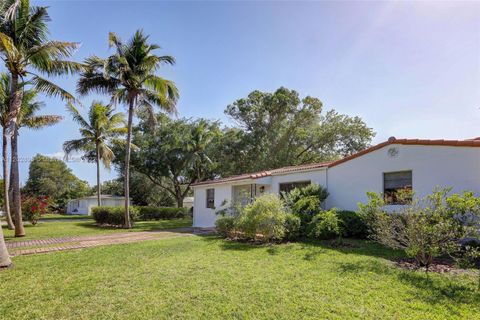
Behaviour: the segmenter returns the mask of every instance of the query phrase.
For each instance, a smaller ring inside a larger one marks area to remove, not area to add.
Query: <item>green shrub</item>
[[[307,227],[314,216],[323,211],[321,205],[328,196],[328,192],[322,186],[315,184],[311,184],[302,188],[296,188],[288,193],[283,194],[286,206],[292,211],[292,213],[299,217],[301,221],[300,234],[305,236]]]
[[[186,217],[189,213],[188,208],[166,207],[141,206],[138,206],[138,219],[143,221],[146,220],[152,220],[171,219],[182,218]]]
[[[299,238],[301,234],[301,219],[297,216],[291,213],[286,215],[285,224],[285,232],[284,239],[287,240],[295,240]]]
[[[424,266],[427,272],[436,257],[444,255],[450,255],[458,250],[460,240],[476,230],[471,230],[471,226],[464,224],[457,216],[462,213],[458,210],[459,204],[471,202],[472,198],[470,194],[459,195],[454,195],[454,198],[448,197],[449,188],[441,189],[435,188],[432,193],[423,198],[414,198],[408,206],[400,206],[396,212],[386,213],[383,202],[380,195],[368,193],[369,203],[359,206],[365,217],[369,217],[369,225],[372,239],[390,248],[404,250],[408,256],[414,258],[419,266]]]
[[[102,224],[115,226],[119,226],[123,225],[124,221],[125,207],[111,207],[103,206],[101,207],[96,207],[92,208],[92,214],[93,218],[98,224]],[[138,211],[136,207],[130,207],[130,218],[132,222],[137,220],[138,215]]]
[[[323,203],[329,195],[326,189],[321,186],[317,184],[311,184],[307,186],[302,188],[296,188],[289,192],[283,195],[285,202],[288,207],[293,208],[293,205],[301,199],[309,197],[315,197],[318,201],[319,205]]]
[[[234,217],[230,216],[224,216],[218,218],[215,223],[216,230],[218,234],[224,237],[230,237],[235,228],[236,219]]]
[[[336,209],[334,208],[327,211],[324,211],[316,215],[312,220],[309,226],[308,236],[312,238],[321,239],[323,240],[336,238],[341,236],[342,232],[341,221],[336,213]]]
[[[310,222],[314,216],[323,211],[320,206],[320,202],[317,197],[311,196],[306,196],[308,197],[301,198],[295,202],[291,208],[292,209],[292,213],[296,215],[301,219],[301,223],[303,227],[306,227]]]
[[[366,224],[358,212],[352,211],[342,210],[336,211],[336,213],[341,222],[343,229],[343,236],[348,237],[361,239],[365,239],[368,235],[367,230],[367,226]]]
[[[285,228],[286,212],[282,200],[273,194],[267,194],[260,197],[256,198],[254,202],[248,205],[243,209],[241,214],[238,219],[238,227],[239,231],[243,232],[245,238],[266,241],[279,240],[283,238],[285,234]]]

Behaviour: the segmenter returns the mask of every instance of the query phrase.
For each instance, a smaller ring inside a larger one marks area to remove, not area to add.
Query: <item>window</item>
[[[399,205],[411,202],[412,182],[412,171],[403,171],[401,172],[396,172],[384,173],[384,199],[386,204],[395,205]]]
[[[207,189],[206,192],[206,208],[210,208],[214,209],[214,199],[215,189],[211,188],[213,189]]]
[[[282,193],[287,193],[296,188],[300,188],[308,186],[311,182],[309,181],[302,181],[300,182],[296,182],[280,183],[279,186],[280,195],[284,194]]]

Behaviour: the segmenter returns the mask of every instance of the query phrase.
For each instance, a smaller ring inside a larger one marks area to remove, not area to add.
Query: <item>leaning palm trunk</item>
[[[13,208],[12,208],[15,215],[15,237],[21,237],[25,236],[25,232],[23,224],[21,205],[21,199],[19,177],[19,170],[18,143],[18,129],[16,128],[13,135],[11,139],[11,158],[12,156],[11,165],[11,189]]]
[[[14,230],[14,225],[11,217],[9,195],[9,183],[8,164],[7,160],[8,154],[8,139],[6,131],[6,128],[3,128],[3,132],[2,151],[2,162],[3,168],[4,186],[3,184],[4,190],[3,189],[4,197],[4,209],[6,217],[7,225],[10,230]]]
[[[96,157],[97,175],[97,203],[100,208],[101,205],[101,195],[100,176],[100,163],[99,146],[97,141],[96,146]]]
[[[134,104],[133,100],[129,102],[128,121],[128,128],[126,144],[125,167],[124,179],[125,199],[125,217],[124,228],[130,228],[132,227],[130,219],[129,208],[129,175],[130,163],[131,143],[132,127],[134,108]]]
[[[11,266],[12,263],[6,246],[3,233],[3,230],[0,225],[0,268],[5,268]]]

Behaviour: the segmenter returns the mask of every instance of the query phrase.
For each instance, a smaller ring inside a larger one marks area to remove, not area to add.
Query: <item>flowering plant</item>
[[[47,213],[47,209],[49,202],[49,196],[38,196],[36,197],[28,197],[22,201],[22,210],[24,219],[30,221],[32,225],[36,225],[41,217],[42,216]]]

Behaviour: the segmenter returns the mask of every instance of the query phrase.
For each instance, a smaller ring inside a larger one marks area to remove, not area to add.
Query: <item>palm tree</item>
[[[3,231],[2,227],[0,225],[0,268],[2,268],[9,267],[12,263],[6,246],[4,238]]]
[[[88,119],[85,119],[71,103],[68,108],[74,120],[81,126],[80,130],[82,138],[73,140],[66,141],[63,146],[67,158],[73,151],[84,151],[87,155],[87,159],[90,155],[94,155],[97,169],[97,198],[98,206],[101,206],[100,159],[106,168],[110,168],[111,160],[115,157],[108,144],[110,140],[126,133],[127,129],[125,126],[124,113],[114,113],[114,108],[110,105],[103,105],[99,102],[93,102],[89,110]]]
[[[11,217],[8,192],[9,188],[8,167],[7,158],[8,160],[8,136],[7,132],[9,121],[10,92],[11,82],[11,78],[9,74],[5,73],[0,73],[0,124],[2,127],[2,157],[4,184],[4,204],[8,227],[13,230],[14,226]],[[36,115],[37,111],[44,107],[44,103],[36,101],[37,93],[34,89],[26,90],[22,87],[23,95],[21,110],[17,120],[18,124],[18,130],[16,130],[16,136],[18,135],[18,131],[22,126],[31,129],[39,129],[56,124],[63,118],[57,115]],[[23,86],[28,83],[22,83]]]
[[[174,83],[154,74],[164,64],[173,65],[175,61],[173,57],[155,55],[153,51],[160,48],[158,45],[148,43],[148,37],[139,29],[128,42],[124,42],[114,33],[109,33],[109,46],[115,48],[115,53],[105,59],[93,56],[85,60],[86,70],[81,76],[77,85],[77,91],[83,95],[93,91],[112,95],[112,104],[121,103],[128,105],[128,116],[124,176],[125,202],[125,209],[124,228],[131,228],[131,224],[129,212],[129,179],[132,127],[134,112],[141,109],[149,113],[151,121],[155,121],[154,106],[158,106],[163,110],[170,113],[176,112],[175,105],[178,98],[178,91]]]
[[[11,75],[11,95],[8,133],[13,135],[11,144],[12,158],[11,176],[13,195],[13,207],[15,214],[15,236],[25,236],[22,220],[17,145],[18,141],[16,133],[18,129],[18,122],[23,96],[22,82],[28,77],[30,82],[36,90],[51,96],[55,96],[68,100],[74,100],[73,96],[63,89],[39,75],[55,76],[79,72],[82,68],[82,64],[66,60],[70,58],[77,47],[78,43],[49,40],[47,23],[50,19],[46,7],[30,6],[30,0],[3,0],[0,5],[0,55]]]

